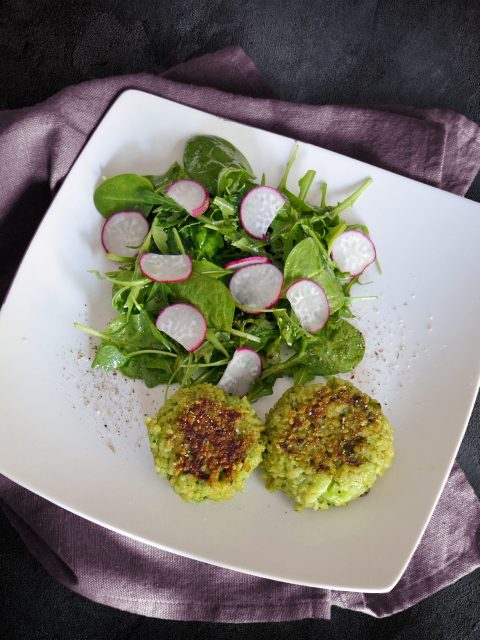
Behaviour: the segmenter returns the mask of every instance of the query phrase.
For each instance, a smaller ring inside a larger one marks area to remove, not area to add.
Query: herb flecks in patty
[[[359,466],[365,459],[356,449],[365,442],[369,434],[377,433],[380,426],[378,409],[374,404],[370,404],[368,398],[358,393],[352,395],[351,387],[339,387],[334,390],[326,386],[317,391],[309,403],[300,404],[295,408],[289,424],[278,438],[277,445],[280,449],[294,457],[301,464],[310,465],[317,471],[333,472],[338,466],[345,464]]]

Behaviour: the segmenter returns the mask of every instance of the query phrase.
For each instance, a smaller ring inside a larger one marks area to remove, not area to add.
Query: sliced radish
[[[178,342],[188,351],[192,352],[203,343],[206,335],[207,327],[205,319],[201,312],[193,305],[185,303],[176,303],[167,307],[162,310],[157,318],[156,323],[157,328]]]
[[[139,262],[140,269],[145,276],[157,282],[180,282],[188,279],[192,272],[192,261],[190,257],[186,255],[162,255],[151,253],[146,253],[141,256]]]
[[[284,196],[274,188],[266,186],[257,186],[245,195],[240,205],[240,218],[242,226],[249,235],[255,238],[264,239],[270,225],[285,202]]]
[[[182,179],[174,182],[165,190],[166,194],[185,209],[188,213],[194,217],[200,216],[208,209],[209,203],[209,198],[208,193],[203,185],[191,179]]]
[[[234,353],[232,359],[227,366],[218,384],[226,393],[241,397],[247,394],[253,380],[259,377],[262,371],[262,361],[258,353],[251,349],[246,347],[240,347]]]
[[[359,276],[369,265],[375,261],[376,255],[375,245],[368,236],[359,230],[347,230],[338,236],[333,243],[331,251],[331,257],[341,271],[350,273],[353,276]]]
[[[122,257],[133,257],[138,254],[140,245],[142,244],[149,230],[149,225],[142,213],[135,211],[125,211],[112,214],[103,224],[101,235],[101,241],[106,252],[115,254]]]
[[[283,284],[283,274],[277,267],[272,264],[262,264],[244,267],[237,270],[233,275],[230,281],[229,287],[232,295],[236,302],[244,307],[249,307],[253,309],[264,309],[271,308],[277,301],[280,295]]]
[[[270,259],[264,256],[250,256],[248,257],[232,261],[224,265],[224,269],[236,270],[245,266],[249,266],[257,264],[264,264],[271,263]]]
[[[321,286],[312,280],[302,279],[289,286],[285,294],[290,303],[292,308],[302,327],[306,331],[310,333],[315,333],[321,330],[328,321],[330,313],[329,305],[326,294]]]

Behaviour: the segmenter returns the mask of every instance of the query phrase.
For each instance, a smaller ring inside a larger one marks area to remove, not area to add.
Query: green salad
[[[199,383],[219,384],[228,394],[247,395],[251,402],[270,393],[277,378],[289,375],[295,384],[305,384],[318,376],[349,372],[363,359],[365,348],[364,336],[351,323],[351,289],[365,268],[376,260],[375,249],[364,225],[348,225],[340,215],[353,204],[371,182],[370,177],[346,199],[334,205],[327,203],[327,184],[322,184],[320,206],[307,201],[316,173],[312,168],[300,179],[295,194],[286,185],[298,148],[294,148],[279,185],[266,186],[264,176],[256,177],[244,155],[228,141],[214,136],[197,136],[186,141],[182,164],[176,162],[162,175],[121,174],[104,180],[95,191],[94,204],[105,220],[101,238],[108,257],[117,267],[97,277],[111,281],[114,318],[102,332],[79,324],[75,326],[101,339],[92,365],[108,371],[117,370],[127,377],[143,380],[148,387],[179,382],[182,388]]]

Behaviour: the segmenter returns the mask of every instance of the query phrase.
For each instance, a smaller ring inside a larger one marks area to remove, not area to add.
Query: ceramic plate
[[[242,150],[259,176],[265,171],[268,184],[277,185],[294,141],[284,137],[238,124],[138,91],[126,91],[117,99],[84,148],[47,213],[21,265],[0,316],[0,443],[0,472],[46,498],[101,525],[156,546],[206,562],[281,581],[346,590],[386,592],[398,581],[424,530],[447,477],[466,426],[478,387],[480,356],[480,302],[478,246],[480,235],[480,207],[476,203],[314,146],[303,143],[290,182],[291,188],[308,167],[317,169],[318,182],[327,181],[331,203],[345,196],[370,175],[375,181],[346,217],[367,223],[377,247],[384,274],[370,268],[362,295],[378,295],[377,301],[356,302],[356,323],[366,336],[367,354],[355,373],[354,383],[380,401],[395,430],[396,455],[392,468],[367,495],[345,507],[323,512],[295,512],[286,496],[266,492],[258,469],[249,481],[245,492],[226,504],[185,504],[154,471],[143,416],[156,410],[163,401],[163,388],[148,390],[141,384],[89,368],[94,346],[86,335],[73,328],[76,321],[101,329],[112,316],[110,286],[87,271],[108,269],[99,240],[102,219],[93,206],[92,194],[101,177],[123,172],[160,173],[181,156],[185,140],[196,134],[214,134],[227,138]],[[273,395],[256,403],[261,418],[290,382],[278,381]]]

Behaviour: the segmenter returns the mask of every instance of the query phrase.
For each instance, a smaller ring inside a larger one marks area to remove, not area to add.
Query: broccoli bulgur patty
[[[185,500],[200,502],[207,499],[218,501],[229,499],[244,488],[244,483],[253,470],[260,464],[264,446],[261,436],[263,426],[247,400],[228,395],[221,389],[209,384],[199,384],[176,392],[159,411],[156,418],[145,418],[157,474],[166,478],[174,490]]]
[[[266,425],[267,445],[263,460],[267,478],[267,486],[271,491],[281,490],[296,502],[296,508],[326,509],[332,506],[342,506],[368,491],[377,479],[390,467],[394,454],[392,429],[382,412],[380,404],[349,383],[338,379],[331,379],[327,385],[317,384],[294,387],[286,391],[267,416]]]

